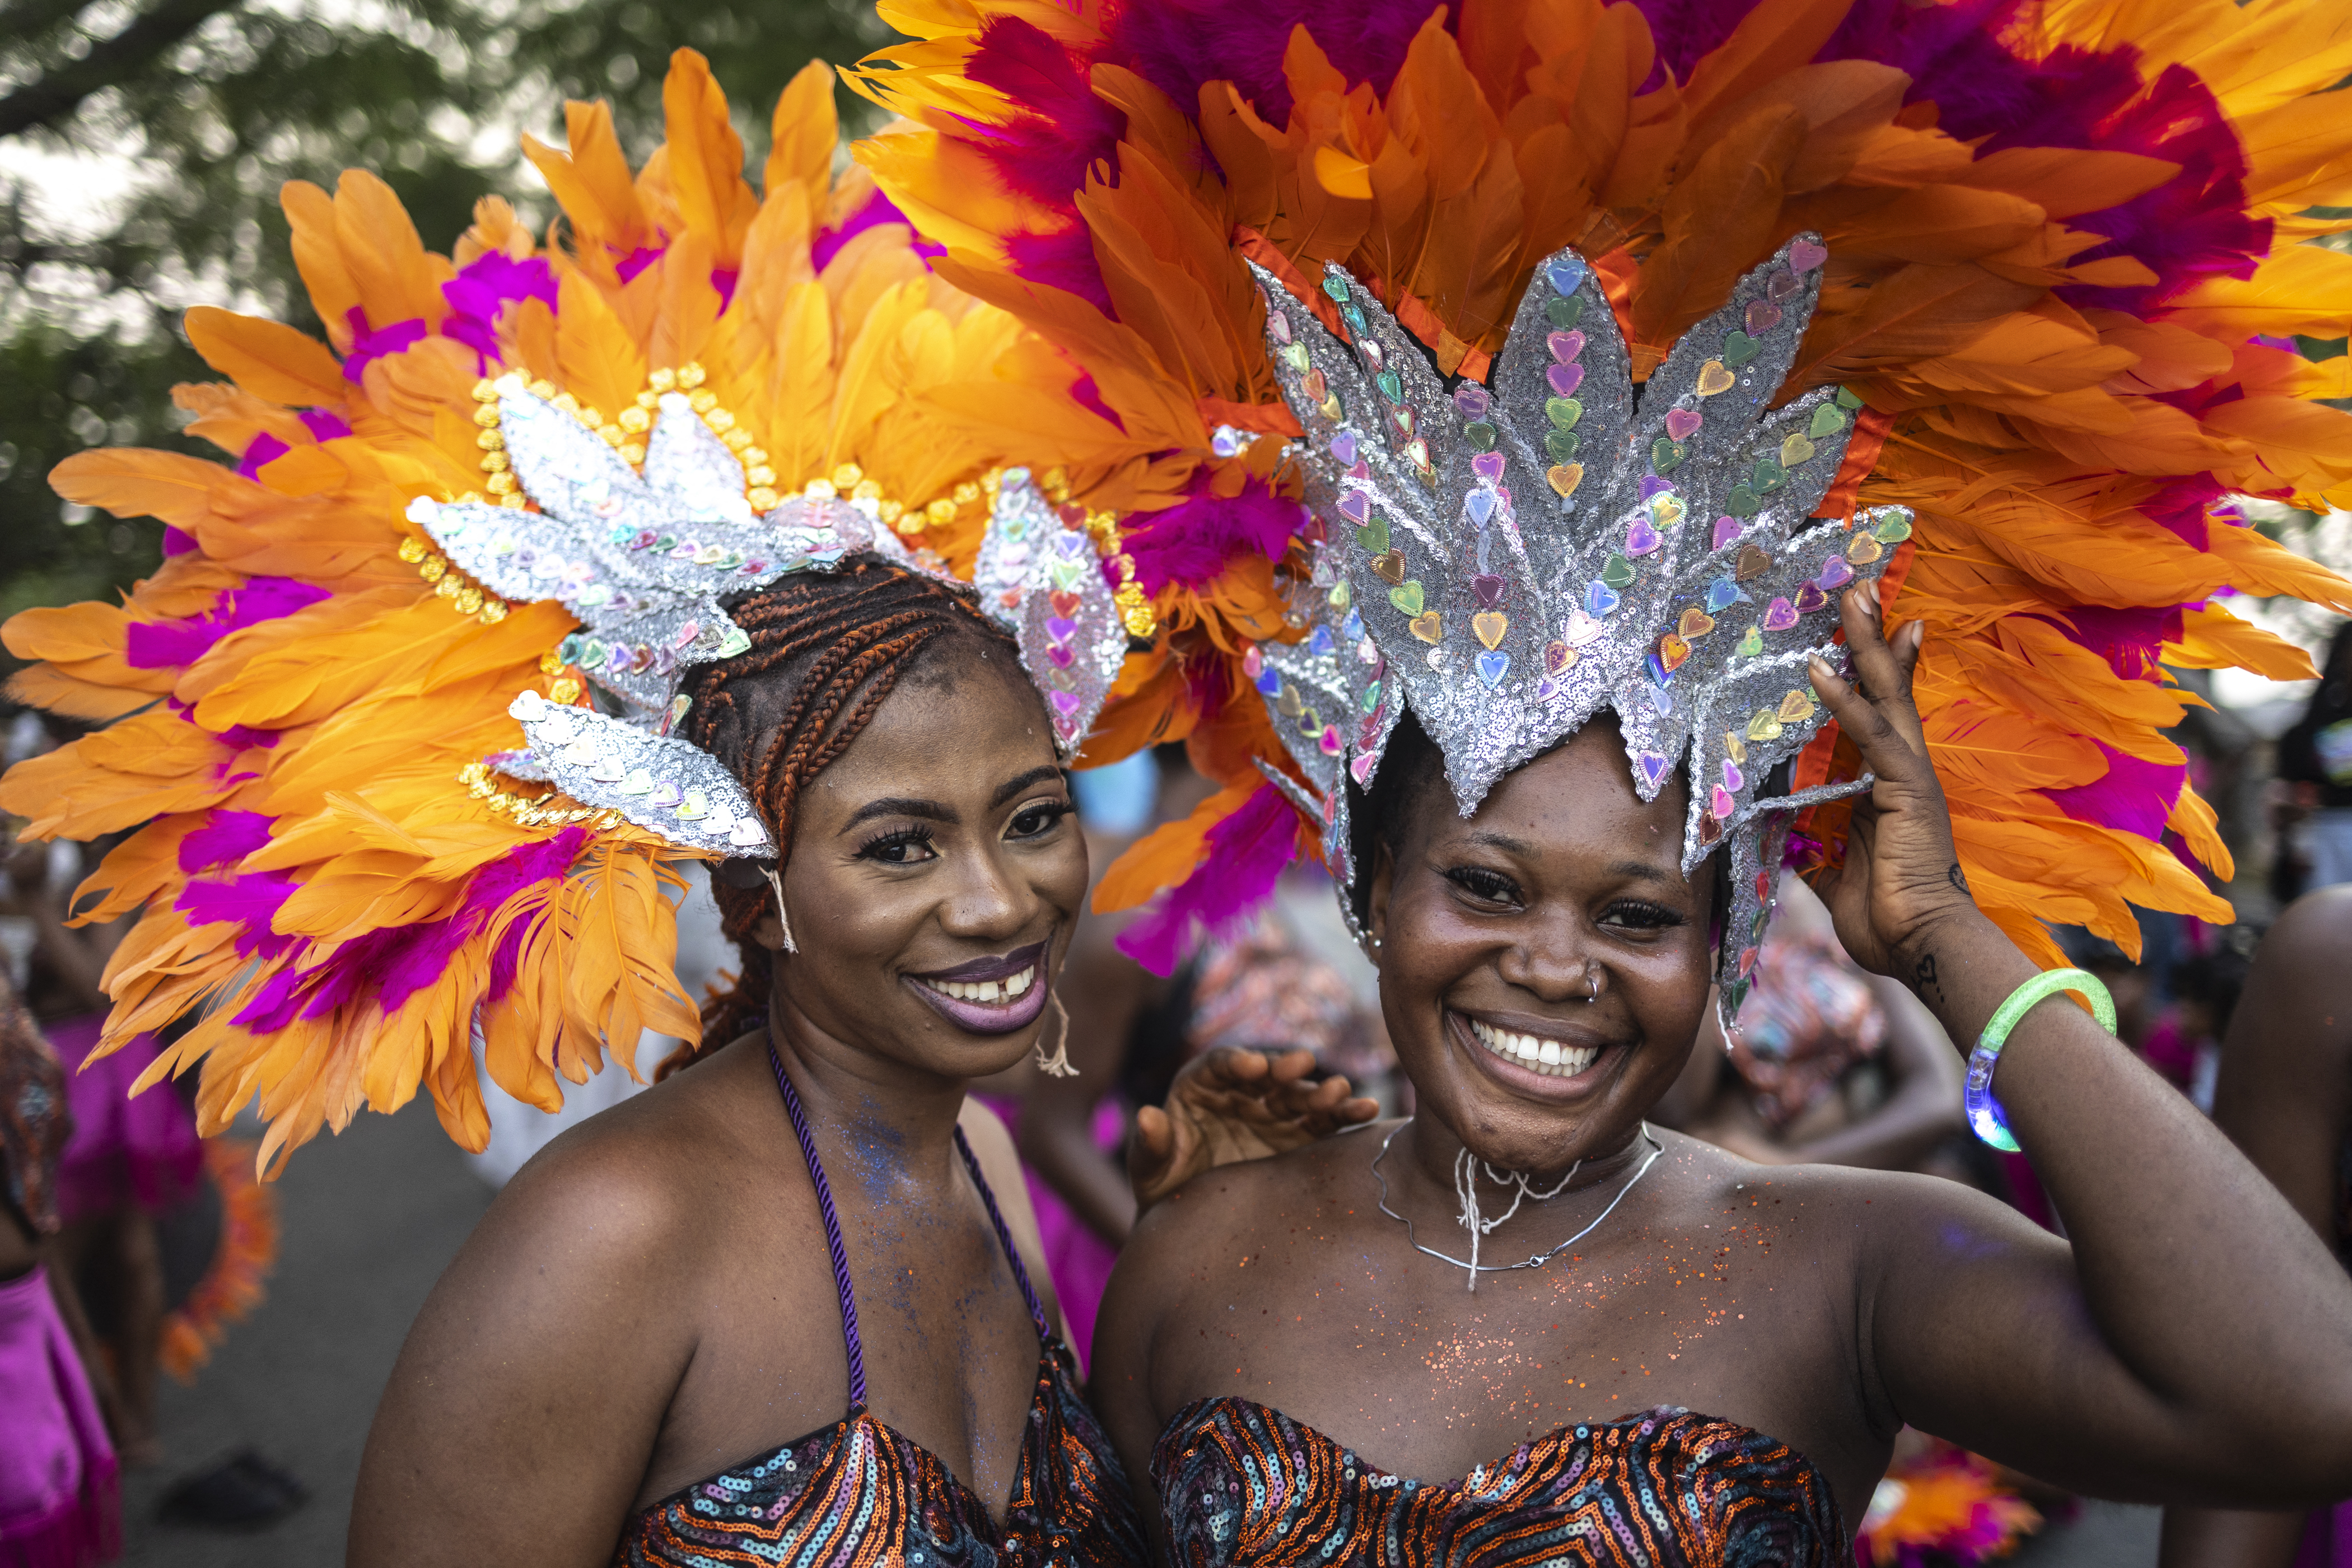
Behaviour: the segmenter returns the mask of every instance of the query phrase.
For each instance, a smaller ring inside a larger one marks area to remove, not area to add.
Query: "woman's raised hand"
[[[1912,679],[1923,642],[1924,626],[1916,620],[1903,627],[1891,645],[1885,637],[1877,583],[1874,581],[1849,588],[1841,600],[1841,616],[1857,680],[1851,685],[1818,658],[1811,662],[1811,682],[1876,779],[1872,790],[1855,800],[1843,868],[1814,885],[1832,912],[1839,942],[1863,966],[1919,988],[1936,982],[1934,972],[1914,973],[1916,966],[1936,963],[1922,939],[1936,925],[1976,910],[1955,850],[1948,809],[1927,754],[1924,731],[1912,693]]]
[[[1283,1152],[1377,1116],[1377,1102],[1351,1095],[1349,1079],[1337,1075],[1309,1082],[1316,1063],[1312,1052],[1299,1048],[1274,1058],[1253,1050],[1222,1047],[1187,1064],[1173,1081],[1166,1106],[1139,1109],[1128,1167],[1139,1210],[1148,1208],[1196,1176],[1220,1165]]]

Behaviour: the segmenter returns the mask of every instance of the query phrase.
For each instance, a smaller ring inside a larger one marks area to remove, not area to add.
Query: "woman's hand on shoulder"
[[[1865,969],[1912,984],[1930,931],[1952,921],[1980,921],[1957,856],[1948,809],[1931,762],[1913,692],[1913,678],[1924,642],[1924,624],[1915,620],[1900,629],[1891,644],[1885,637],[1877,583],[1874,581],[1849,589],[1840,601],[1842,620],[1856,679],[1850,684],[1818,658],[1811,662],[1811,682],[1874,778],[1871,791],[1855,798],[1843,866],[1813,885],[1831,910],[1839,942]]]
[[[1282,1153],[1376,1117],[1377,1102],[1352,1094],[1349,1080],[1338,1074],[1310,1082],[1316,1065],[1312,1052],[1299,1048],[1274,1058],[1257,1051],[1226,1048],[1207,1053],[1186,1065],[1174,1080],[1166,1106],[1139,1109],[1129,1156],[1129,1177],[1139,1209],[1147,1209],[1200,1174],[1224,1164]]]

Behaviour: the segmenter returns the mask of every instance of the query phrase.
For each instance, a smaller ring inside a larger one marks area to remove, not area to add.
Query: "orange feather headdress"
[[[1309,622],[1307,548],[1234,515],[1261,493],[1297,493],[1269,435],[1298,436],[1244,259],[1272,277],[1274,302],[1342,331],[1335,301],[1360,289],[1411,335],[1441,385],[1484,384],[1539,261],[1569,246],[1590,258],[1640,383],[1751,270],[1803,232],[1822,235],[1829,265],[1779,402],[1842,385],[1864,406],[1822,513],[1899,505],[1917,519],[1882,582],[1891,620],[1927,624],[1917,696],[1979,903],[2031,952],[2057,959],[2043,921],[2082,924],[2137,952],[2133,906],[2229,919],[2199,867],[2227,879],[2231,859],[2167,730],[2198,701],[2165,668],[2240,666],[2279,679],[2311,674],[2305,654],[2229,613],[2229,595],[2294,595],[2352,613],[2352,585],[2242,526],[2231,494],[2352,502],[2352,419],[2322,403],[2352,392],[2344,360],[2305,361],[2292,336],[2341,337],[2352,317],[2352,258],[2308,242],[2352,225],[2352,121],[2331,89],[2352,69],[2352,13],[2281,0],[1386,0],[1034,5],[887,0],[883,15],[915,39],[871,57],[854,81],[911,121],[857,148],[891,199],[949,252],[940,273],[1020,317],[1125,403],[1165,411],[1146,510],[1129,530],[1148,588],[1213,579],[1172,556],[1184,538],[1211,540],[1224,603],[1255,537],[1290,630],[1228,615],[1180,626],[1104,720],[1108,737],[1193,736],[1195,756],[1226,790],[1110,868],[1097,907],[1122,908],[1183,883],[1170,907],[1209,914],[1234,902],[1235,848],[1255,846],[1251,888],[1291,852],[1259,767],[1299,777],[1244,672],[1252,639],[1296,640]],[[1830,727],[1796,761],[1793,790],[1855,777],[1859,759]],[[1817,868],[1842,853],[1843,805],[1801,818],[1794,858]],[[1353,280],[1328,295],[1315,284],[1335,264]]]
[[[835,178],[832,72],[812,64],[780,99],[762,194],[742,178],[743,149],[702,58],[682,50],[667,81],[667,143],[633,174],[604,105],[571,104],[566,151],[526,142],[569,225],[562,242],[539,246],[504,200],[486,199],[450,257],[430,253],[383,183],[354,170],[333,194],[296,183],[283,195],[299,265],[330,341],[215,309],[190,312],[190,339],[231,384],[180,388],[194,430],[238,458],[236,468],[155,451],[92,450],[59,465],[53,482],[74,501],[166,522],[165,564],[124,602],[25,612],[6,626],[20,697],[103,727],[7,774],[0,800],[37,837],[132,832],[82,889],[84,919],[140,915],[106,974],[114,1005],[103,1047],[201,1012],[153,1074],[203,1066],[198,1119],[208,1135],[257,1099],[269,1123],[262,1163],[367,1107],[390,1111],[425,1087],[451,1136],[478,1150],[488,1133],[473,1048],[509,1095],[547,1109],[649,1028],[693,1040],[698,1019],[672,971],[673,901],[686,862],[714,858],[602,807],[481,766],[521,738],[509,704],[591,706],[575,620],[555,598],[509,601],[464,571],[412,517],[526,504],[498,423],[502,396],[562,411],[635,468],[672,412],[730,450],[749,493],[724,510],[765,512],[795,497],[854,507],[918,556],[970,577],[1001,465],[1034,464],[1068,527],[1087,526],[1117,564],[1115,510],[1150,489],[1150,450],[1120,429],[1120,403],[1016,321],[933,274],[908,226],[858,167]],[[997,434],[941,416],[942,407],[991,408]],[[1150,626],[1131,588],[1119,637]]]

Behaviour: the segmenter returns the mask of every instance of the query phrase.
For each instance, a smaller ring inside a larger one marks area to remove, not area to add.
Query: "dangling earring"
[[[1038,1068],[1049,1076],[1059,1078],[1079,1077],[1079,1070],[1068,1061],[1066,1051],[1068,1020],[1058,995],[1049,997],[1048,1005],[1055,1016],[1055,1047],[1050,1056],[1046,1053],[1042,1035],[1034,1048]]]
[[[773,892],[782,934],[782,951],[787,954],[796,954],[797,949],[793,938],[784,905],[783,894],[779,868],[768,867],[764,873]]]

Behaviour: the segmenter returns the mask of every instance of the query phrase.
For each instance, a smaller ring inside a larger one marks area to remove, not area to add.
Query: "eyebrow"
[[[1613,860],[1607,868],[1607,874],[1613,878],[1664,883],[1675,880],[1662,868],[1644,861],[1630,859]],[[1526,840],[1489,829],[1473,832],[1469,838],[1472,843],[1519,857],[1532,857],[1536,852],[1535,847]]]
[[[844,825],[844,832],[878,817],[897,816],[912,817],[952,825],[960,820],[955,810],[940,803],[916,797],[883,797],[868,802],[853,812]],[[1055,765],[1040,765],[1000,785],[991,797],[991,807],[1001,806],[1037,783],[1064,777],[1064,770]]]

